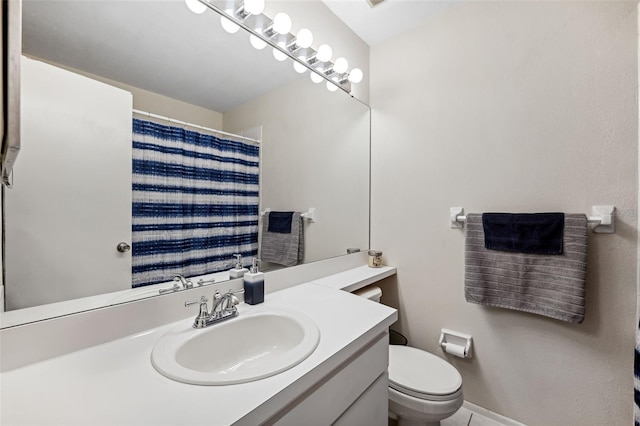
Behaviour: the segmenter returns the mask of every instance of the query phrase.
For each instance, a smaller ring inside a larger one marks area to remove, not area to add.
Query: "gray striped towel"
[[[574,323],[582,323],[585,313],[585,287],[587,252],[587,217],[582,214],[566,214],[564,226],[564,249],[561,255],[544,255],[515,253],[489,250],[484,247],[484,234],[481,214],[468,214],[466,218],[465,263],[465,297],[467,302],[524,311]]]
[[[268,262],[286,266],[294,266],[303,262],[304,254],[304,242],[302,216],[300,212],[294,212],[292,217],[291,232],[289,233],[269,232],[269,212],[263,216],[261,247],[260,254],[262,262]]]

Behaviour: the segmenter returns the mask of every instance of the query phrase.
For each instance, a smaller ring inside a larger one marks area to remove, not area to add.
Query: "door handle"
[[[121,242],[117,244],[117,251],[123,253],[128,252],[131,248],[131,246],[125,242]]]

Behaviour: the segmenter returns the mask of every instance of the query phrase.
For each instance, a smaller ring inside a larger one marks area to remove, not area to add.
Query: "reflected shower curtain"
[[[634,426],[640,426],[640,322],[636,331],[636,341],[634,353]]]
[[[259,147],[247,143],[222,139],[206,134],[144,120],[133,119],[133,147],[132,258],[133,263],[132,282],[134,288],[171,280],[176,275],[193,276],[230,269],[234,263],[232,254],[240,253],[248,260],[257,255],[259,204]]]

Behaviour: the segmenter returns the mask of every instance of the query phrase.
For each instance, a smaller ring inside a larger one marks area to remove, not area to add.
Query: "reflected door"
[[[21,91],[21,126],[22,148],[14,169],[13,188],[5,190],[5,278],[7,310],[11,310],[131,288],[131,252],[117,248],[120,242],[131,243],[131,123],[132,97],[130,93],[59,68],[23,57]]]

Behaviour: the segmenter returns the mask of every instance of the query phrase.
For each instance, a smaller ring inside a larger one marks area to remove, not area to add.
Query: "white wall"
[[[222,129],[222,113],[184,102],[142,89],[70,67],[38,58],[33,58],[35,59],[92,79],[130,92],[133,96],[133,108],[136,109],[195,124],[216,129]],[[168,124],[163,121],[158,121],[164,124]],[[139,118],[145,118],[143,115]]]
[[[373,111],[372,174],[372,247],[385,251],[385,261],[398,267],[397,288],[387,282],[385,300],[399,305],[401,318],[396,327],[408,335],[411,344],[443,356],[436,343],[442,326],[474,335],[476,353],[471,361],[447,357],[463,374],[465,400],[531,425],[624,425],[632,423],[633,379],[633,345],[635,337],[638,137],[637,82],[637,11],[635,2],[467,2],[457,4],[418,28],[371,48],[371,98]],[[467,212],[500,211],[559,211],[588,213],[595,204],[616,204],[618,211],[616,234],[589,235],[586,319],[580,326],[529,314],[465,303],[463,290],[463,233],[449,228],[448,211],[450,206],[464,206]]]
[[[224,114],[225,131],[237,133],[248,127],[262,125],[261,162],[261,209],[269,208],[276,211],[305,211],[311,207],[316,208],[317,219],[315,223],[304,222],[305,263],[345,254],[348,247],[368,248],[369,226],[369,108],[343,93],[327,91],[324,84],[316,85],[307,78],[303,78]]]

